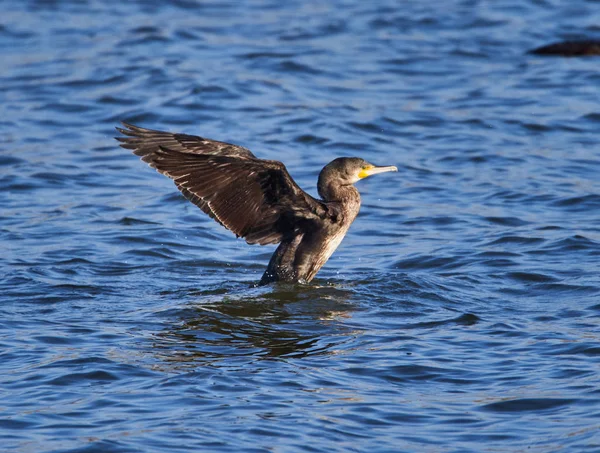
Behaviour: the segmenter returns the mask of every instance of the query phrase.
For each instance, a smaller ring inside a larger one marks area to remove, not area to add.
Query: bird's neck
[[[360,196],[358,190],[352,185],[324,184],[323,185],[319,184],[318,189],[319,194],[324,201],[329,202],[336,202],[351,201],[360,203]]]

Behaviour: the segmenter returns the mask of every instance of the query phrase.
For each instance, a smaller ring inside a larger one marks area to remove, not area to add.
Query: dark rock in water
[[[554,43],[533,49],[528,52],[530,54],[554,56],[563,56],[567,57],[600,55],[600,40],[578,40],[576,41],[566,41]]]

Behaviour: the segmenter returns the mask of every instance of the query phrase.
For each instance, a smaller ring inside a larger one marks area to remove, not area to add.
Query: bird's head
[[[397,167],[393,166],[376,166],[368,162],[361,158],[353,157],[342,157],[334,160],[324,167],[319,176],[318,185],[319,193],[325,199],[329,197],[327,196],[334,187],[351,185],[360,180],[372,175],[385,172],[397,171]]]
[[[392,171],[397,171],[397,167],[393,166],[376,166],[368,162],[361,158],[353,157],[342,157],[334,160],[324,167],[319,176],[319,181],[326,179],[329,180],[334,180],[341,185],[353,184],[359,180],[375,174]]]

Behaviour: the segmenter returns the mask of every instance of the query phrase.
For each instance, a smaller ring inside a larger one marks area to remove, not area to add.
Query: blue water
[[[8,452],[567,452],[599,452],[600,444],[600,58],[544,58],[524,54],[528,49],[561,39],[600,38],[600,10],[594,1],[529,0],[418,2],[301,1],[201,2],[56,1],[0,2],[0,450]],[[185,200],[168,180],[116,145],[114,128],[120,119],[157,129],[197,134],[246,146],[260,157],[284,161],[295,180],[314,196],[318,171],[334,157],[354,155],[400,170],[357,183],[364,199],[361,213],[342,244],[311,285],[255,287],[274,248],[246,245]]]

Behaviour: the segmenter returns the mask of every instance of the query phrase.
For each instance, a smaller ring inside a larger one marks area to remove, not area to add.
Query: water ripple
[[[377,2],[152,2],[5,2],[1,4],[0,202],[0,385],[4,390],[0,423],[3,451],[105,452],[224,451],[482,451],[598,451],[600,274],[598,90],[597,59],[547,59],[524,53],[540,44],[597,32],[593,3],[514,1],[445,4]],[[168,181],[116,146],[114,128],[120,120],[238,143],[264,158],[282,160],[299,185],[315,196],[318,171],[334,157],[353,155],[400,168],[393,177],[358,182],[363,208],[345,240],[311,285],[256,286],[274,248],[249,246],[198,212]]]

